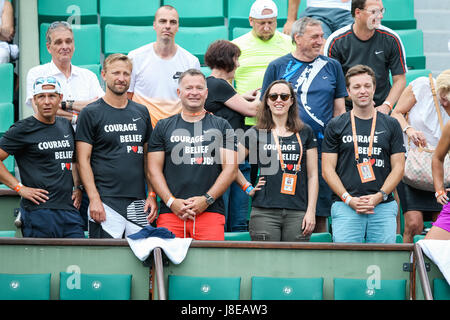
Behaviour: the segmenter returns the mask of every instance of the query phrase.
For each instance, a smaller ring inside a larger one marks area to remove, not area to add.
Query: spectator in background
[[[46,41],[47,49],[53,59],[48,63],[31,68],[28,72],[27,77],[27,85],[26,104],[32,107],[36,113],[36,109],[32,99],[32,86],[36,78],[47,76],[53,76],[58,79],[62,87],[63,99],[57,113],[58,116],[62,116],[71,121],[74,126],[76,125],[79,113],[85,106],[103,96],[104,92],[100,85],[97,77],[92,71],[72,65],[71,61],[75,50],[75,44],[72,29],[69,23],[61,21],[51,23],[46,34]]]
[[[311,127],[317,139],[318,144],[319,174],[319,198],[316,211],[316,232],[327,232],[327,220],[330,215],[332,191],[321,177],[321,146],[326,126],[332,118],[345,112],[345,98],[347,94],[344,77],[341,66],[336,60],[320,55],[320,51],[323,44],[323,33],[320,21],[307,16],[296,21],[292,28],[292,40],[296,45],[296,50],[271,62],[266,70],[261,92],[265,93],[266,89],[273,81],[281,79],[288,81],[294,88],[298,104],[300,119]]]
[[[168,117],[181,111],[181,106],[177,94],[178,80],[182,72],[193,67],[200,70],[200,64],[198,59],[186,50],[175,43],[175,37],[179,27],[179,17],[176,9],[169,5],[165,5],[156,10],[153,27],[156,32],[156,41],[143,46],[130,52],[128,55],[133,61],[133,69],[130,86],[128,94],[129,99],[144,105],[149,109],[152,121],[153,128],[159,120]]]
[[[239,159],[241,160],[248,156],[251,162],[255,161],[260,171],[259,181],[254,189],[242,173],[238,172],[237,183],[253,198],[249,229],[252,240],[259,241],[307,241],[315,226],[316,205],[318,192],[317,141],[311,128],[299,119],[296,95],[291,84],[284,80],[277,80],[270,84],[263,97],[261,106],[258,112],[257,125],[248,130],[238,146]]]
[[[392,114],[399,122],[404,133],[404,144],[410,148],[424,147],[423,148],[435,149],[442,134],[438,115],[433,96],[429,77],[421,77],[411,82],[403,92]],[[413,242],[414,236],[420,234],[423,230],[424,217],[426,217],[426,221],[435,221],[437,216],[442,209],[442,203],[435,202],[434,192],[425,191],[417,189],[401,181],[397,188],[405,220],[405,225],[403,237],[403,242]],[[436,89],[436,96],[439,106],[442,119],[444,126],[450,119],[450,70],[445,70],[433,81],[433,85]],[[405,119],[407,114],[408,121]]]
[[[346,75],[346,83],[349,96],[353,102],[353,110],[331,120],[326,129],[323,144],[322,175],[334,193],[333,198],[334,202],[331,210],[333,237],[333,242],[349,242],[396,243],[396,218],[399,207],[391,194],[403,176],[405,159],[401,128],[397,120],[376,110],[373,103],[376,81],[374,71],[365,65],[358,65],[349,69]]]
[[[261,87],[264,73],[268,65],[271,61],[292,51],[295,49],[289,36],[283,34],[277,30],[277,22],[278,10],[276,4],[270,0],[256,0],[252,5],[249,16],[249,21],[253,30],[231,41],[240,48],[241,52],[239,59],[239,66],[235,73],[235,83],[236,91],[240,94],[244,94],[250,91]],[[246,125],[255,125],[257,120],[247,117],[245,121]]]
[[[449,188],[444,185],[444,159],[447,157],[450,150],[450,121],[445,126],[436,149],[433,155],[432,165],[433,179],[436,192],[436,199],[439,204],[443,205],[443,208],[440,214],[430,230],[424,239],[450,240],[450,207],[448,195]],[[445,168],[445,170],[449,170],[449,168]]]
[[[237,167],[236,141],[234,133],[228,122],[205,111],[204,106],[208,92],[205,77],[202,72],[196,69],[189,69],[180,75],[178,92],[182,106],[181,113],[159,121],[154,129],[149,146],[148,160],[151,183],[162,200],[157,226],[167,228],[180,238],[188,237],[198,240],[224,240],[224,226],[225,222],[223,201],[221,197],[236,177]]]
[[[306,9],[300,13],[299,18],[305,17],[310,17],[319,20],[321,23],[322,29],[324,32],[324,38],[326,39],[335,31],[353,22],[353,19],[351,13],[351,0],[302,0],[307,2]],[[291,33],[292,24],[297,20],[298,10],[301,0],[289,0],[288,5],[288,17],[283,29],[283,33],[290,35]]]
[[[260,91],[253,90],[244,95],[238,94],[229,82],[233,80],[236,69],[239,65],[238,59],[241,53],[239,47],[227,40],[217,40],[210,45],[205,55],[205,63],[212,70],[210,75],[206,80],[207,82],[208,94],[205,104],[206,111],[211,112],[215,115],[226,119],[234,130],[238,137],[243,135],[245,130],[244,121],[244,116],[256,116],[257,109],[260,102]],[[232,184],[222,197],[224,199],[226,223],[225,228],[225,232],[240,232],[248,230],[247,222],[248,212],[248,197],[235,182]],[[245,161],[238,166],[248,180],[250,178],[250,165]]]
[[[380,25],[385,9],[381,0],[352,0],[351,12],[355,22],[334,32],[327,40],[324,49],[324,54],[339,61],[342,66],[344,74],[353,66],[360,64],[367,65],[373,69],[376,75],[376,80],[377,84],[374,99],[377,109],[381,112],[388,114],[392,109],[405,87],[406,83],[405,74],[407,70],[405,51],[400,38],[394,31],[384,26]],[[348,100],[346,104],[347,110],[351,110],[351,102]],[[392,87],[390,83],[389,73],[392,73]]]
[[[14,20],[14,10],[10,0],[0,0],[0,63],[7,63],[16,60],[18,57],[18,49],[17,45],[11,43],[15,35]]]

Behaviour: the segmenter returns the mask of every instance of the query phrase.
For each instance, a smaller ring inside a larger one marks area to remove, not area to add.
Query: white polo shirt
[[[32,105],[31,101],[33,97],[33,85],[36,79],[40,77],[54,76],[60,82],[64,100],[85,101],[104,96],[105,93],[101,87],[97,77],[93,72],[87,69],[71,65],[71,74],[69,78],[67,78],[55,65],[52,60],[51,62],[41,65],[36,66],[30,69],[27,75],[27,81],[26,104],[31,107]]]
[[[133,63],[132,77],[130,83],[129,92],[133,92],[138,95],[147,98],[155,98],[167,100],[178,100],[177,91],[178,86],[178,80],[181,73],[189,69],[194,68],[200,70],[200,64],[198,58],[193,55],[181,47],[177,45],[177,52],[172,58],[168,60],[160,58],[154,51],[153,42],[131,51],[128,55]]]

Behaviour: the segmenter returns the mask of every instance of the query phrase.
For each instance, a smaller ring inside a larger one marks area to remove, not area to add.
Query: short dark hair
[[[241,52],[238,46],[231,42],[227,40],[217,40],[211,43],[206,52],[204,58],[205,64],[212,69],[222,69],[226,71],[226,72],[230,72],[235,69],[236,65],[234,60],[240,56]]]
[[[355,17],[355,13],[356,9],[364,9],[367,0],[352,0],[351,7],[351,13],[353,17]]]
[[[359,64],[361,65],[356,65],[350,68],[347,72],[345,76],[346,86],[349,87],[350,82],[350,78],[361,74],[368,74],[372,79],[373,85],[376,86],[376,78],[373,69],[368,66]]]
[[[188,75],[193,76],[202,76],[205,81],[206,81],[206,77],[205,76],[200,70],[193,68],[192,68],[183,72],[180,76],[178,80],[179,85],[180,84],[183,78]]]

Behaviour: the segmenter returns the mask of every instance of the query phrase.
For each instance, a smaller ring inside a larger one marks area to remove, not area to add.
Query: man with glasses
[[[56,116],[62,97],[60,84],[55,77],[43,77],[37,79],[32,86],[33,92],[33,104],[37,107],[35,115],[16,122],[11,127],[0,140],[0,181],[15,191],[22,197],[21,201],[22,231],[24,237],[53,238],[84,238],[83,222],[78,210],[81,201],[80,180],[76,171],[75,154],[74,132],[69,120]],[[10,155],[14,155],[20,171],[21,182],[8,172],[2,162]]]
[[[324,42],[321,21],[308,17],[303,17],[295,22],[292,27],[292,40],[296,45],[296,50],[271,62],[266,70],[261,91],[263,95],[268,86],[275,80],[284,79],[292,84],[297,96],[300,118],[312,128],[317,139],[319,160],[319,196],[316,209],[316,228],[314,232],[327,232],[327,218],[330,214],[332,192],[321,176],[321,143],[323,139],[325,127],[332,118],[345,112],[345,98],[347,94],[344,77],[341,66],[336,60],[323,56],[320,52]]]
[[[399,36],[392,30],[380,24],[384,13],[385,9],[381,0],[353,0],[351,10],[355,22],[334,32],[327,40],[324,49],[324,54],[339,61],[342,65],[345,74],[352,66],[360,64],[368,65],[375,71],[377,83],[374,99],[375,105],[379,111],[388,114],[392,109],[400,96],[406,85],[406,81],[405,74],[407,70],[405,51]],[[346,101],[347,110],[351,109],[351,100]],[[392,75],[392,87],[390,82],[389,71]]]
[[[104,92],[101,87],[97,77],[94,73],[87,69],[74,66],[71,62],[75,47],[73,32],[69,23],[57,21],[51,24],[48,29],[46,35],[46,43],[47,49],[51,56],[52,60],[48,63],[31,68],[28,73],[27,78],[27,89],[26,104],[33,107],[36,113],[36,106],[34,105],[32,86],[35,80],[40,77],[47,76],[54,76],[61,84],[63,99],[57,112],[57,116],[62,116],[70,120],[75,127],[79,112],[88,104],[103,96]]]

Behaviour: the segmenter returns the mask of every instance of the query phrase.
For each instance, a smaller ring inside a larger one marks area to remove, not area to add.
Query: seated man
[[[37,78],[33,86],[33,102],[37,109],[36,114],[13,124],[0,140],[0,181],[15,191],[22,197],[21,201],[22,231],[24,237],[53,238],[84,238],[83,221],[78,211],[81,201],[80,180],[77,173],[74,152],[75,148],[74,139],[74,131],[68,120],[60,117],[55,117],[62,99],[61,88],[58,81],[53,77]],[[8,172],[2,162],[10,155],[14,155],[20,171],[21,183]]]
[[[14,37],[15,32],[14,23],[14,10],[10,0],[0,0],[0,63],[7,63],[18,58],[18,49],[17,45],[11,43]]]

